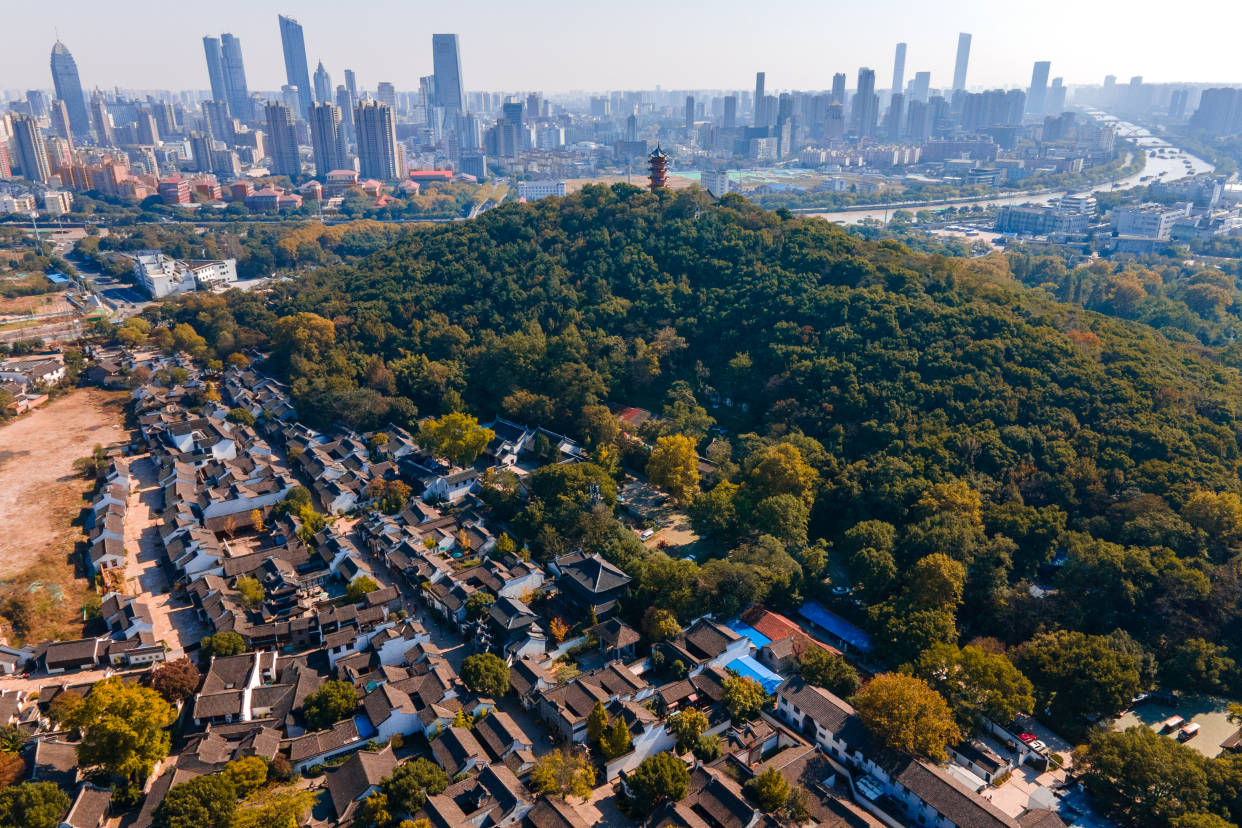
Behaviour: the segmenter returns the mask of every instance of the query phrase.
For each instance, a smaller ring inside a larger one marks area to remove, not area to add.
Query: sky
[[[958,31],[973,33],[969,87],[1027,86],[1034,60],[1051,60],[1053,77],[1064,76],[1066,84],[1098,83],[1109,73],[1124,82],[1137,73],[1150,82],[1242,82],[1237,33],[1242,27],[1242,3],[1237,0],[1127,0],[685,0],[606,2],[588,0],[451,0],[432,4],[415,0],[221,0],[187,4],[156,0],[61,0],[49,4],[6,0],[0,35],[0,89],[51,88],[49,54],[57,33],[76,58],[85,88],[209,89],[201,37],[230,31],[241,39],[250,90],[277,90],[285,81],[277,14],[289,14],[303,23],[311,73],[322,59],[335,85],[343,82],[343,69],[354,68],[360,88],[373,90],[379,81],[392,81],[399,90],[417,89],[419,76],[431,74],[431,33],[456,32],[460,36],[464,83],[467,90],[564,92],[620,89],[750,89],[757,70],[766,71],[767,90],[827,88],[834,72],[846,72],[852,89],[859,65],[875,67],[877,88],[890,86],[895,43],[908,42],[906,78],[921,70],[932,71],[932,87],[950,85]]]

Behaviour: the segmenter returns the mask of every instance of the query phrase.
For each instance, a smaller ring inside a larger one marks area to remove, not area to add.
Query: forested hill
[[[1210,642],[1239,641],[1237,544],[1242,537],[1238,372],[1215,363],[1210,352],[1170,343],[1151,329],[1049,301],[1012,280],[1003,257],[963,261],[917,254],[892,242],[863,242],[824,222],[761,211],[733,195],[715,204],[701,191],[654,194],[621,185],[491,211],[472,221],[415,230],[354,266],[326,269],[279,287],[266,307],[256,296],[193,298],[176,310],[223,358],[230,348],[272,337],[274,369],[288,372],[304,414],[320,422],[340,420],[362,428],[463,408],[485,418],[497,413],[563,430],[595,446],[611,434],[599,402],[648,406],[666,417],[664,429],[692,435],[706,452],[712,419],[729,437],[710,448],[720,470],[694,511],[727,545],[752,543],[756,526],[782,537],[798,572],[767,586],[789,598],[814,592],[824,565],[804,550],[824,539],[846,563],[864,593],[873,629],[906,654],[955,633],[996,637],[1015,645],[1058,625],[1101,635],[1125,628],[1168,663],[1186,654],[1225,658]],[[809,536],[758,510],[757,455],[775,441],[791,442],[815,470]],[[961,607],[914,607],[899,574],[937,552],[965,564],[969,573]],[[1030,580],[1058,587],[1053,596],[1032,598]],[[531,530],[533,548],[560,540]]]

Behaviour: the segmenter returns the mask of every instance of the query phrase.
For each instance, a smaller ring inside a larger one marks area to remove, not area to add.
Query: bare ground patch
[[[79,555],[85,544],[82,516],[94,483],[75,472],[74,460],[89,454],[94,444],[112,445],[129,439],[123,423],[126,394],[81,388],[0,428],[0,611],[13,625],[14,639],[35,641],[53,637],[75,637],[81,634],[83,601],[90,589]]]

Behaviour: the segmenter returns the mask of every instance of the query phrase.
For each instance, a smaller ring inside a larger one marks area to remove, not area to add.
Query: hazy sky
[[[433,3],[404,0],[213,0],[195,3],[143,0],[30,2],[26,0],[0,0],[4,13],[0,36],[0,89],[50,88],[49,53],[57,31],[77,60],[85,88],[208,89],[201,37],[230,31],[241,38],[250,90],[274,90],[285,82],[276,14],[290,14],[303,23],[311,72],[321,58],[337,85],[347,67],[355,70],[362,89],[388,79],[400,89],[417,89],[419,76],[431,73],[431,32],[456,32],[460,34],[465,87],[470,90],[585,90],[653,88],[752,88],[755,70],[766,70],[768,90],[827,88],[835,71],[846,72],[852,88],[860,64],[877,69],[877,87],[889,87],[895,42],[909,42],[906,71],[931,70],[933,86],[950,84],[958,31],[974,34],[968,82],[971,86],[1026,86],[1035,60],[1052,60],[1052,76],[1064,76],[1066,83],[1098,83],[1108,73],[1124,81],[1139,73],[1150,81],[1242,82],[1237,36],[1242,27],[1240,0],[1127,0],[720,0],[600,2],[596,0],[448,0]]]

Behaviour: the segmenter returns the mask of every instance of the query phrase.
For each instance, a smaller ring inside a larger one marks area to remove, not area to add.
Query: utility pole
[[[37,211],[31,210],[30,215],[34,231],[36,243],[37,244],[40,256],[44,256],[42,242],[37,225]]]

